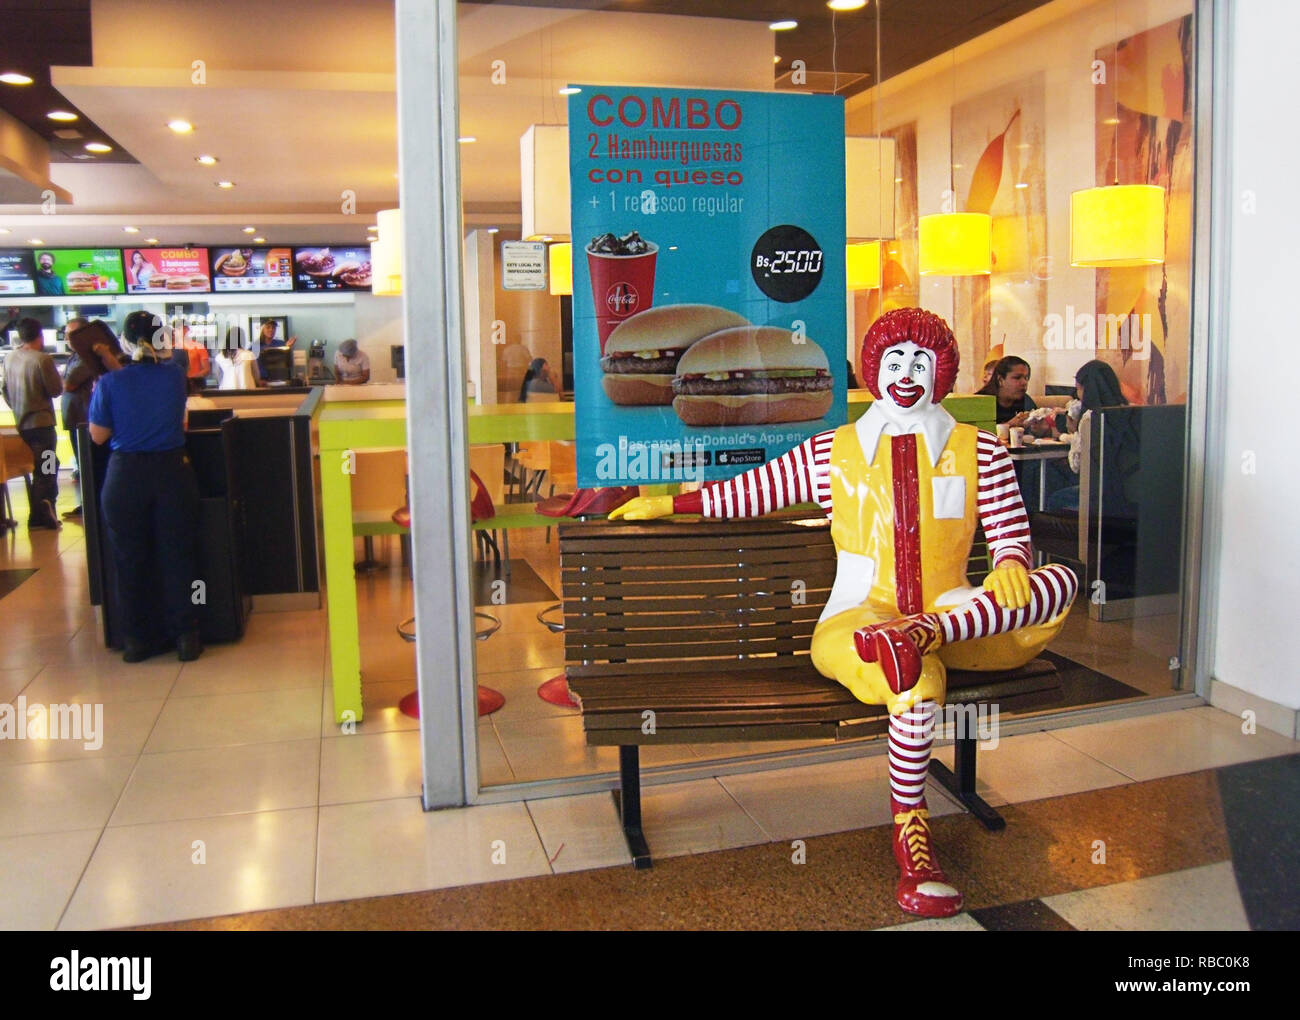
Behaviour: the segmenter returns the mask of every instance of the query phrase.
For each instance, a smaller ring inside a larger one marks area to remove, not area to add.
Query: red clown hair
[[[956,340],[947,323],[939,316],[919,308],[901,308],[885,313],[872,324],[863,341],[860,363],[861,381],[877,400],[881,398],[878,386],[880,366],[884,353],[893,346],[909,341],[935,354],[936,368],[932,402],[938,404],[950,393],[956,381],[960,358]]]

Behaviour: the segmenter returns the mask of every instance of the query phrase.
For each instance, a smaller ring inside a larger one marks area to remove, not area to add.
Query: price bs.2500
[[[756,255],[754,268],[772,274],[790,273],[795,274],[817,274],[822,270],[823,251],[815,249],[800,249],[798,250],[777,250],[771,258],[761,253]]]

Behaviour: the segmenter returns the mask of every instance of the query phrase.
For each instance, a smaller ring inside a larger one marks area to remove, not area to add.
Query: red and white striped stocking
[[[937,614],[945,644],[988,636],[1047,622],[1069,608],[1077,594],[1078,582],[1072,570],[1058,564],[1051,564],[1029,574],[1031,596],[1029,604],[1021,610],[1007,610],[999,606],[992,592],[985,590],[960,607]]]
[[[894,804],[894,813],[923,805],[934,730],[935,706],[933,702],[920,702],[902,713],[890,717],[888,740],[891,796]]]

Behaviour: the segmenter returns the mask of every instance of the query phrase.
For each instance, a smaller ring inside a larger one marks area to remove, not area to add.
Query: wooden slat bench
[[[570,690],[580,702],[588,745],[620,747],[620,786],[614,795],[635,867],[650,867],[650,854],[641,828],[639,747],[654,744],[816,739],[842,740],[885,733],[889,720],[883,707],[860,704],[844,687],[814,671],[808,653],[812,632],[834,580],[835,556],[826,519],[773,516],[757,520],[723,521],[684,519],[638,523],[595,521],[559,524],[567,674]],[[1000,711],[1021,711],[1058,699],[1061,686],[1054,665],[1038,658],[1019,670],[1001,673],[948,672],[949,703],[976,706],[997,702]],[[1003,828],[1003,818],[975,793],[977,735],[972,726],[957,734],[953,771],[934,759],[930,773],[990,829]]]

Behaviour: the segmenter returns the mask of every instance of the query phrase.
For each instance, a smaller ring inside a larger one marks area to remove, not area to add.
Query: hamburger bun
[[[190,285],[192,289],[204,290],[209,288],[209,278],[204,275],[196,274],[190,277]]]
[[[170,276],[165,277],[165,288],[168,290],[188,290],[190,285],[189,277]]]
[[[155,274],[147,280],[147,287],[150,289],[166,289],[168,281],[167,277]]]
[[[65,278],[67,289],[70,293],[77,293],[92,292],[98,290],[98,275],[78,270],[74,270],[68,273]]]
[[[742,316],[725,308],[702,304],[681,304],[651,308],[632,316],[613,330],[607,339],[602,364],[605,374],[602,380],[602,388],[612,403],[623,406],[668,406],[674,401],[672,385],[678,362],[687,350],[704,337],[723,329],[749,325]]]
[[[828,414],[834,397],[828,359],[821,347],[808,338],[799,343],[791,331],[771,326],[747,326],[722,330],[697,342],[681,357],[673,383],[675,411],[685,424],[697,427],[770,424],[816,420]]]

